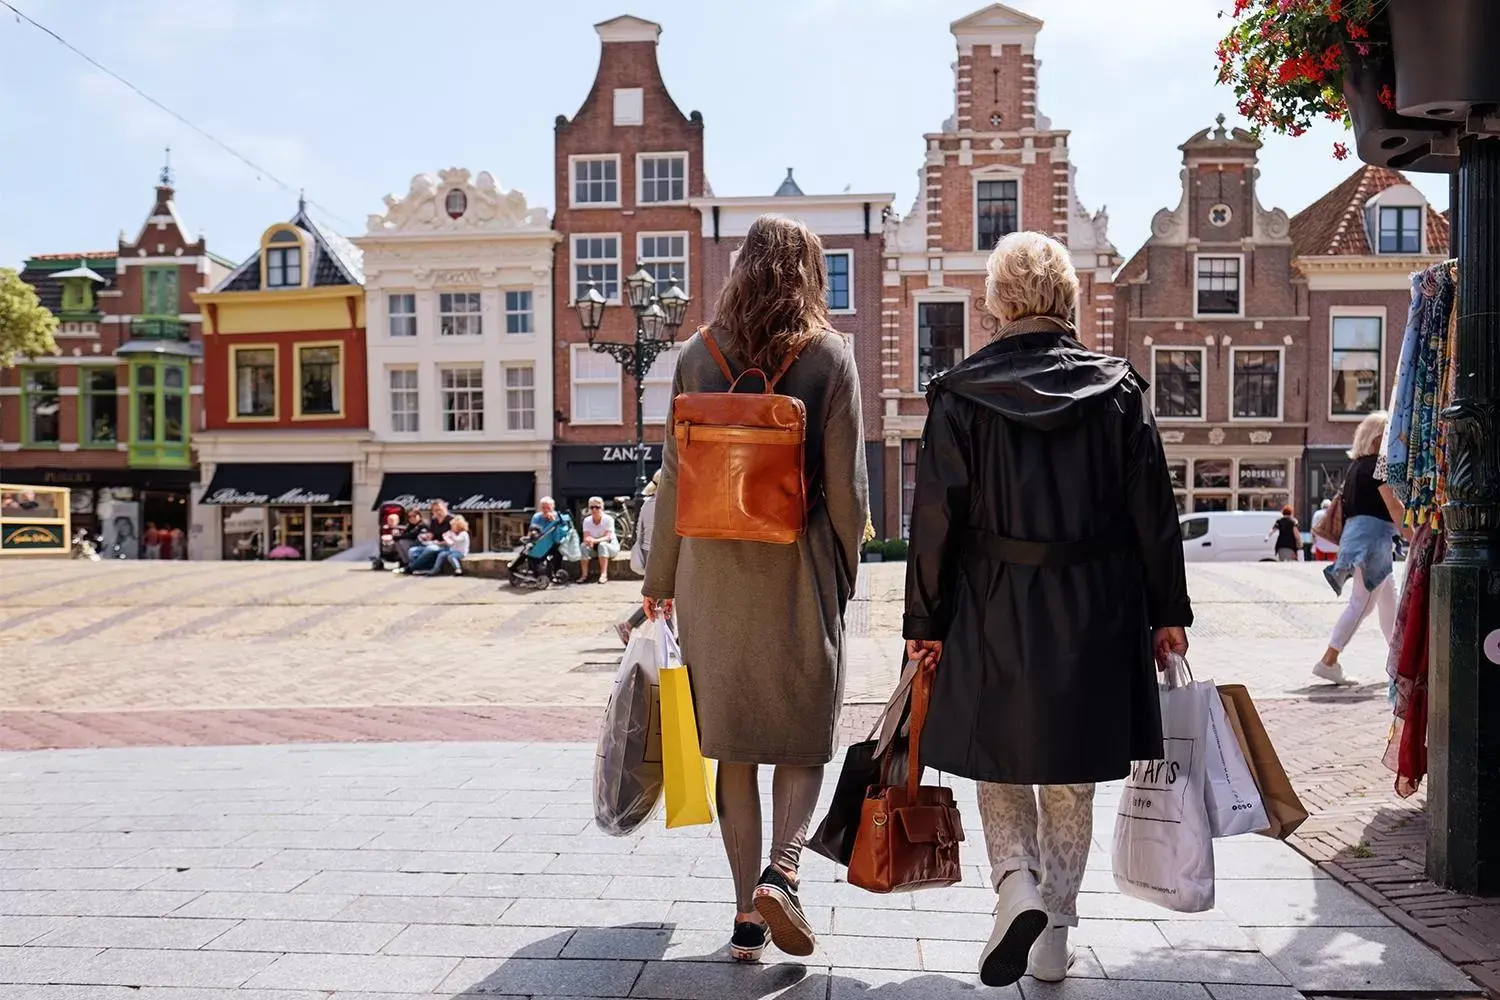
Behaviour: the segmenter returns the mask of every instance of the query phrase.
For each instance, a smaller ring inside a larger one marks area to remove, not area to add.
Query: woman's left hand
[[[934,640],[906,640],[906,653],[909,660],[918,662],[925,666],[935,667],[940,661],[943,651],[943,642]]]

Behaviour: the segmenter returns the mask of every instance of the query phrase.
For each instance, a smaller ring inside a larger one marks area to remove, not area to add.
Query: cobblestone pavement
[[[593,830],[590,744],[447,743],[96,750],[0,754],[0,1000],[367,1000],[412,997],[574,997],[655,1000],[949,1000],[978,995],[1034,1000],[1295,1000],[1306,995],[1464,996],[1472,989],[1455,968],[1285,845],[1251,836],[1217,844],[1217,907],[1203,914],[1177,915],[1115,893],[1106,849],[1118,788],[1101,788],[1077,931],[1078,959],[1069,982],[976,993],[974,968],[992,919],[972,784],[955,783],[961,811],[970,822],[963,885],[913,894],[875,897],[836,880],[832,865],[809,856],[803,896],[821,943],[805,963],[772,952],[761,968],[735,967],[724,955],[733,898],[721,845],[708,826],[666,832],[656,818],[633,836],[612,840]]]

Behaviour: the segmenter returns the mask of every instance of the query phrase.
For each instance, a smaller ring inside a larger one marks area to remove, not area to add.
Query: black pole
[[[641,316],[637,313],[636,341],[633,356],[633,372],[635,381],[636,413],[636,434],[635,445],[637,470],[635,496],[636,509],[638,513],[642,501],[647,480],[644,435],[643,402],[644,396],[644,376],[647,370],[647,363],[646,355],[649,349]]]
[[[1500,162],[1500,139],[1469,135],[1461,140],[1457,194],[1450,215],[1457,224],[1459,272],[1453,398],[1442,414],[1447,427],[1447,501],[1442,511],[1449,547],[1444,563],[1433,567],[1430,611],[1428,877],[1443,886],[1473,895],[1500,895],[1500,557],[1500,371]]]

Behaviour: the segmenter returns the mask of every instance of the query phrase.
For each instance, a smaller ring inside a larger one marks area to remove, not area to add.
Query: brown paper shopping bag
[[[1301,803],[1282,765],[1247,689],[1242,685],[1219,685],[1218,690],[1230,724],[1249,764],[1270,821],[1270,826],[1260,834],[1285,841],[1308,817],[1308,812]]]

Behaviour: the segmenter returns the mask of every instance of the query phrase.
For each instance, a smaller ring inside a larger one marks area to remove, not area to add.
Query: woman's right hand
[[[1170,665],[1172,656],[1185,657],[1189,647],[1185,628],[1173,626],[1156,629],[1153,634],[1153,650],[1159,671],[1166,671]]]
[[[674,599],[670,598],[659,600],[649,597],[644,597],[642,606],[643,612],[648,620],[655,620],[659,618],[672,619],[674,608]]]
[[[940,641],[924,640],[907,640],[906,647],[907,656],[910,661],[918,662],[925,666],[936,667],[941,658],[944,644]]]

